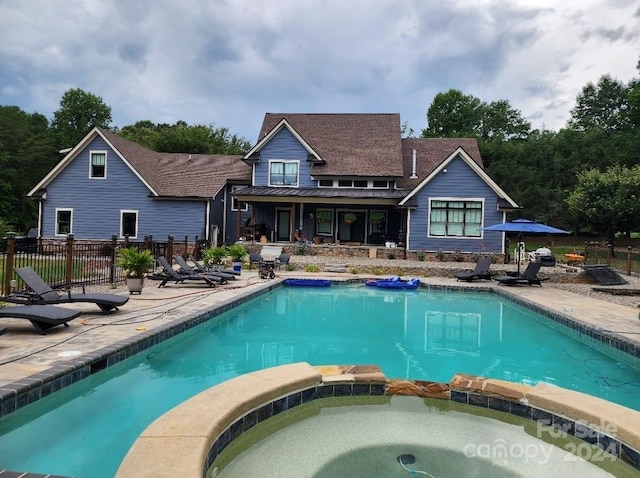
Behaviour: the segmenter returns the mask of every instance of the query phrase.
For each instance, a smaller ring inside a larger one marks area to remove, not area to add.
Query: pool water
[[[544,381],[592,394],[640,411],[640,366],[615,354],[611,357],[584,344],[571,334],[560,333],[535,313],[494,294],[409,291],[389,291],[360,287],[300,288],[279,288],[190,331],[20,410],[0,419],[0,467],[15,470],[93,478],[114,476],[120,462],[139,434],[156,418],[177,404],[207,388],[233,377],[267,367],[302,361],[315,365],[338,364],[380,364],[386,377],[419,379],[448,382],[456,371],[531,384]]]
[[[483,477],[502,478],[556,476],[579,476],[583,478],[610,476],[633,476],[638,472],[622,462],[593,451],[594,465],[574,455],[570,451],[589,445],[571,436],[549,442],[532,421],[498,412],[432,399],[421,399],[417,397],[393,396],[394,397],[338,398],[322,399],[296,407],[260,423],[235,439],[215,461],[206,476],[221,478],[259,476],[263,478],[297,477],[330,478],[338,477],[367,478],[376,476],[388,478],[435,477]]]

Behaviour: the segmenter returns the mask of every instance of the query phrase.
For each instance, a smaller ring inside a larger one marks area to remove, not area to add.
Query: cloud
[[[488,102],[505,98],[537,127],[560,128],[564,125],[582,87],[608,73],[627,82],[636,75],[640,10],[632,0],[587,0],[574,4],[559,4],[551,0],[460,0],[443,3],[435,0],[307,0],[262,0],[183,0],[92,1],[4,0],[0,5],[0,105],[16,105],[29,112],[37,111],[51,118],[65,90],[77,87],[102,97],[112,109],[114,124],[121,127],[142,119],[170,123],[180,120],[228,127],[233,132],[255,141],[264,112],[397,112],[417,132],[426,126],[426,113],[435,94],[455,88]]]

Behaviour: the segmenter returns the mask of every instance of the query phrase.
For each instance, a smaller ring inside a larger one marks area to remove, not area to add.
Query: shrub
[[[382,269],[380,268],[374,268],[373,270],[373,274],[376,275],[382,275],[383,273]]]
[[[440,247],[436,252],[435,255],[436,258],[440,261],[444,262],[446,259],[446,255]]]
[[[222,246],[217,246],[208,248],[203,251],[203,259],[206,266],[221,264],[222,263],[222,259],[228,255],[228,251],[226,247]]]
[[[307,244],[304,242],[297,242],[295,245],[295,249],[296,255],[306,255],[307,253]]]
[[[319,272],[319,268],[318,266],[313,264],[310,264],[305,266],[305,272]]]
[[[359,272],[359,270],[355,267],[354,267],[350,269],[350,272],[353,274],[358,274]]]

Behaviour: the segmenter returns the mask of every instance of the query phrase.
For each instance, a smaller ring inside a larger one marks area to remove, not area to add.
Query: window
[[[232,200],[231,201],[231,210],[234,211],[238,211],[238,201],[237,197],[233,196],[231,196]],[[233,193],[241,190],[247,188],[247,186],[245,185],[233,185],[231,188],[231,192]],[[244,211],[248,211],[248,203],[242,203],[242,207],[241,210]]]
[[[92,151],[90,154],[90,178],[106,178],[106,152],[102,151],[96,152]]]
[[[373,188],[378,189],[386,189],[390,186],[389,185],[388,181],[376,180],[374,180],[373,183]]]
[[[72,217],[73,209],[56,209],[56,214],[55,235],[67,235],[72,233]]]
[[[333,187],[333,180],[321,179],[323,180],[319,180],[319,187]]]
[[[353,187],[353,181],[351,180],[338,180],[338,187],[346,187],[350,188]]]
[[[138,211],[123,210],[121,211],[120,232],[120,236],[123,237],[128,236],[131,238],[136,238],[138,233]]]
[[[482,201],[456,200],[432,200],[430,208],[429,232],[429,236],[461,237],[481,237],[482,210]]]
[[[333,210],[325,209],[318,209],[316,213],[316,234],[323,235],[333,235]]]
[[[298,161],[270,161],[269,186],[298,186]]]

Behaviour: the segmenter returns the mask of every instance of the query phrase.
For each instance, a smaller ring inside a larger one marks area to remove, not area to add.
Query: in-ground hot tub
[[[275,416],[251,429],[232,442],[213,464],[207,476],[221,478],[244,476],[277,477],[288,476],[322,478],[383,476],[389,478],[419,476],[486,476],[499,477],[579,476],[583,478],[611,476],[608,471],[570,453],[581,447],[583,457],[602,458],[610,466],[615,460],[605,458],[604,453],[573,437],[567,437],[552,444],[543,440],[551,438],[548,430],[534,422],[496,412],[490,413],[476,407],[437,400],[405,396],[380,396],[376,397],[343,397],[317,400]]]

